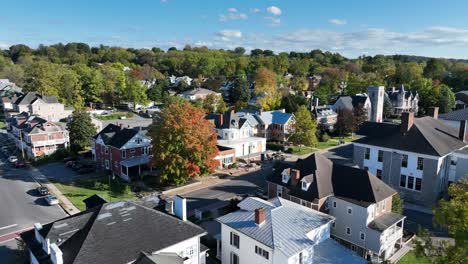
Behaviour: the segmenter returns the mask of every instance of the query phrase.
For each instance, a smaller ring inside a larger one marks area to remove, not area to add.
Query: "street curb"
[[[166,195],[167,193],[176,192],[183,190],[187,188],[188,188],[202,184],[202,182],[200,181],[193,183],[179,187],[174,188],[169,190],[163,191],[162,194]]]

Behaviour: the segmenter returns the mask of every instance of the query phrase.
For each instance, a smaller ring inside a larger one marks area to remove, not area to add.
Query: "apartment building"
[[[391,212],[392,202],[392,197],[396,192],[382,181],[368,171],[333,163],[321,154],[315,153],[304,159],[300,159],[294,164],[281,163],[275,168],[274,173],[267,177],[269,198],[280,197],[309,208],[329,214],[335,218],[331,228],[331,235],[336,241],[354,251],[360,256],[369,260],[387,259],[402,247],[404,216]]]
[[[17,147],[23,150],[26,156],[31,159],[34,159],[43,155],[49,155],[60,149],[66,149],[69,145],[69,134],[65,127],[65,124],[52,122],[37,116],[31,116],[26,113],[23,113],[14,117],[9,120],[8,134],[10,139],[14,140]]]
[[[35,92],[28,92],[19,97],[13,104],[13,110],[5,113],[7,117],[12,117],[18,114],[25,112],[31,115],[36,115],[41,117],[49,121],[56,122],[62,119],[66,118],[72,114],[73,110],[72,108],[67,108],[62,104],[58,101],[57,97],[53,96],[46,96],[39,94]]]
[[[465,165],[455,160],[456,155],[466,147],[467,143],[466,122],[460,122],[459,130],[439,120],[430,116],[415,119],[413,112],[403,112],[401,118],[401,124],[387,123],[364,123],[358,132],[365,137],[354,141],[354,163],[362,169],[366,169],[399,192],[405,201],[428,207],[432,207],[447,189],[450,171],[460,165],[460,170],[467,169]],[[437,113],[436,108],[432,112]]]

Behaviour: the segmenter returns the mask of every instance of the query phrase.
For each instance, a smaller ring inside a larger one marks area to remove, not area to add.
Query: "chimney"
[[[392,89],[392,93],[395,93],[395,87],[393,85]]]
[[[218,124],[216,124],[220,127],[222,126],[224,122],[223,117],[224,119],[224,114],[222,113],[220,114],[218,114]]]
[[[173,201],[167,201],[167,203],[165,205],[165,209],[167,213],[173,215],[174,213],[174,205]]]
[[[403,133],[405,133],[409,131],[413,125],[414,121],[414,113],[412,112],[405,112],[401,114],[401,120],[400,131]]]
[[[63,254],[59,247],[54,243],[51,246],[51,260],[53,264],[63,264],[63,258],[62,256]]]
[[[258,225],[260,225],[264,223],[265,219],[265,213],[264,208],[258,208],[256,209],[255,210],[255,223]]]
[[[291,169],[290,171],[291,181],[292,185],[295,186],[297,185],[300,179],[300,170],[295,169]]]
[[[35,238],[37,242],[42,244],[42,235],[40,233],[40,229],[41,231],[43,227],[42,226],[40,223],[35,223],[34,226],[35,234]]]
[[[439,107],[430,107],[428,111],[428,115],[433,117],[434,119],[438,119]]]
[[[468,143],[467,123],[467,120],[461,120],[460,122],[459,135],[459,139],[463,141],[464,143]]]
[[[176,216],[184,221],[188,220],[187,219],[186,206],[186,198],[183,197],[179,195],[175,195],[173,199],[174,203],[174,213]]]

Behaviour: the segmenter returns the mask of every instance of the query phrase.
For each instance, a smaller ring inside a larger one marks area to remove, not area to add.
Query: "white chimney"
[[[51,260],[53,264],[63,264],[63,254],[59,247],[54,243],[51,246]]]
[[[35,237],[36,241],[42,244],[42,236],[39,232],[41,229],[42,231],[42,225],[39,223],[35,223],[34,226],[35,233]]]
[[[167,203],[165,205],[165,209],[167,213],[172,215],[173,213],[174,215],[174,207],[173,203],[174,205],[173,201],[167,201]]]
[[[177,195],[173,197],[174,205],[174,214],[178,217],[184,221],[188,220],[187,219],[186,212],[186,198],[185,198],[181,196]]]

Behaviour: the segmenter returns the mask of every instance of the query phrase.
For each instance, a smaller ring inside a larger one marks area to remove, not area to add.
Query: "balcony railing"
[[[63,138],[61,139],[45,140],[41,141],[37,141],[31,142],[31,145],[35,147],[41,146],[52,145],[56,145],[63,144],[68,142],[68,140],[67,138]]]
[[[384,233],[382,233],[380,241],[381,241],[381,248],[386,248],[388,244],[395,242],[395,241],[403,236],[403,228],[396,226],[395,225],[395,230],[393,234],[388,234],[384,235]],[[386,232],[388,232],[387,230]]]

